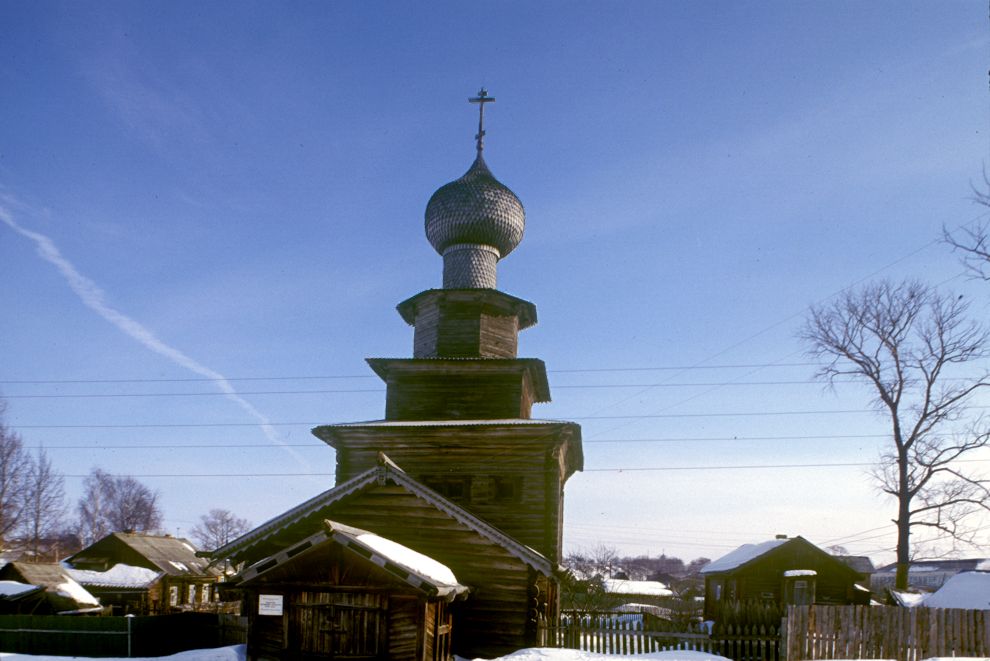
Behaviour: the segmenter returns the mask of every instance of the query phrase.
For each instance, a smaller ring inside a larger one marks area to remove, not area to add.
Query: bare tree
[[[112,475],[95,467],[84,480],[84,493],[77,505],[79,534],[84,543],[91,543],[112,532],[123,531],[146,532],[155,531],[161,527],[163,517],[158,502],[159,495],[132,477]]]
[[[21,536],[35,558],[40,558],[48,541],[62,532],[66,508],[63,476],[52,467],[51,461],[44,449],[39,449],[36,457],[31,461],[26,481],[23,514],[21,528]]]
[[[962,368],[987,355],[988,333],[982,326],[966,318],[967,305],[959,298],[940,294],[930,287],[914,282],[895,284],[881,282],[847,292],[831,304],[812,307],[801,336],[812,354],[825,363],[816,376],[833,386],[845,377],[866,384],[872,393],[872,403],[890,424],[890,439],[872,473],[879,490],[897,500],[896,588],[906,589],[912,530],[928,530],[965,542],[972,542],[975,530],[970,524],[974,513],[990,510],[990,493],[987,481],[960,461],[990,443],[990,427],[984,419],[972,415],[969,406],[972,394],[989,383],[986,374],[972,379]]]
[[[200,522],[192,529],[191,533],[201,549],[214,550],[224,546],[249,530],[252,525],[245,519],[236,517],[233,513],[225,509],[211,509],[208,514],[201,515]]]
[[[969,226],[963,226],[954,231],[950,231],[947,227],[943,226],[943,241],[960,254],[961,261],[970,275],[976,278],[984,280],[990,280],[990,221],[985,220]],[[979,204],[990,207],[990,176],[984,169],[983,177],[985,191],[973,187],[973,200]]]
[[[3,416],[6,406],[5,402],[0,401],[0,551],[19,526],[22,520],[28,469],[30,465],[30,456],[25,452],[21,437],[4,423]]]

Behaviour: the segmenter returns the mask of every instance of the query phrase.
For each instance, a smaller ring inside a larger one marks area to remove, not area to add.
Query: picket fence
[[[560,626],[547,631],[547,646],[566,648],[611,655],[630,655],[669,650],[697,651],[715,654],[739,661],[781,661],[779,654],[779,634],[775,627],[726,627],[725,631],[713,636],[705,631],[677,632],[649,629],[642,619],[608,613],[570,612],[564,614]]]
[[[784,644],[787,661],[843,659],[896,659],[900,661],[919,661],[933,657],[990,657],[990,611],[869,606],[819,606],[792,606],[788,608]]]

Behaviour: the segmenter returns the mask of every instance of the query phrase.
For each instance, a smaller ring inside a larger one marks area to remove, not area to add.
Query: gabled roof
[[[700,574],[707,574],[733,570],[758,558],[786,543],[790,540],[785,537],[753,544],[745,544],[725,555],[707,564],[700,570]]]
[[[818,557],[822,561],[849,573],[850,576],[861,576],[858,572],[847,564],[800,536],[793,537],[781,537],[754,544],[745,544],[702,568],[699,573],[706,575],[735,571],[771,554],[775,554],[785,546],[792,547],[787,553],[803,548],[812,553],[812,557]],[[816,567],[793,566],[784,569],[802,570],[810,570]]]
[[[83,565],[97,557],[106,561],[111,566],[125,561],[124,557],[118,557],[114,549],[120,545],[125,546],[162,572],[171,576],[213,577],[219,574],[218,570],[212,568],[207,560],[197,557],[195,548],[188,540],[168,535],[154,535],[142,533],[114,532],[65,560],[70,566]]]
[[[322,510],[354,494],[372,486],[392,483],[446,514],[458,522],[501,548],[531,567],[547,576],[554,574],[559,568],[544,556],[482,520],[413,479],[381,452],[378,466],[314,497],[263,524],[210,554],[216,560],[241,558],[252,548],[288,529],[295,523],[318,514]]]
[[[324,524],[325,529],[285,549],[246,568],[234,579],[246,584],[299,557],[329,543],[334,543],[346,548],[356,555],[379,567],[397,579],[425,594],[450,600],[468,593],[469,588],[459,583],[451,570],[433,559],[397,543],[364,530],[327,520]]]

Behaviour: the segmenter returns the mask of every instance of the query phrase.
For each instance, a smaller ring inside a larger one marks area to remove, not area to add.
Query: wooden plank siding
[[[494,643],[507,652],[525,646],[535,634],[527,625],[526,615],[531,584],[529,567],[506,550],[398,487],[389,485],[359,494],[331,507],[328,518],[367,529],[388,531],[389,539],[426,555],[451,568],[459,582],[473,589],[468,601],[455,605],[458,613],[457,626],[454,631],[455,647],[459,654],[469,656],[481,651],[475,645],[475,641],[486,639],[490,644],[483,649],[487,652]]]
[[[319,429],[337,450],[337,484],[375,467],[382,451],[414,479],[436,490],[465,509],[555,562],[561,561],[563,483],[581,462],[580,449],[570,443],[579,432],[572,423],[553,423],[544,425],[506,424],[422,427],[343,426]],[[466,480],[474,489],[462,495],[443,493],[435,483],[445,477]],[[499,478],[509,481],[513,487],[509,493],[483,493],[484,486]]]
[[[401,582],[377,565],[340,547],[328,544],[252,580],[241,588],[249,611],[250,625],[249,658],[297,659],[318,657],[358,659],[387,658],[402,661],[433,660],[437,622],[444,617],[446,603],[416,593],[414,588]],[[282,615],[259,615],[258,610],[259,594],[283,596],[283,611]],[[426,635],[427,626],[432,631],[431,637]]]

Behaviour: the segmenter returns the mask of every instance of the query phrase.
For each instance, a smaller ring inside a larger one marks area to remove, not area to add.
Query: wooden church
[[[520,648],[544,644],[545,625],[558,619],[564,484],[583,464],[580,427],[574,423],[531,418],[532,404],[551,400],[544,362],[517,356],[518,333],[536,323],[535,305],[496,289],[496,265],[522,241],[525,219],[523,206],[512,191],[495,179],[484,160],[484,104],[494,100],[483,90],[472,100],[480,106],[476,159],[462,177],[437,189],[424,213],[427,238],[443,259],[443,288],[424,291],[397,305],[400,316],[415,329],[412,358],[371,358],[367,362],[387,386],[384,420],[318,426],[312,433],[336,450],[336,485],[213,552],[213,557],[242,568],[228,588],[241,596],[249,621],[248,658],[380,658],[445,659],[450,653],[469,658],[499,656]],[[450,569],[453,579],[442,585],[423,578],[423,557]],[[344,543],[363,534],[386,540],[393,552],[371,556],[362,543]]]

